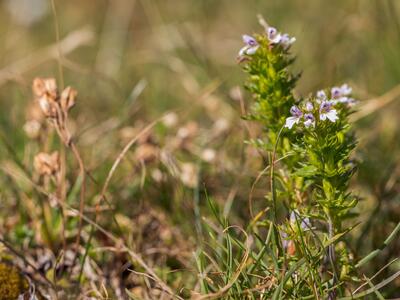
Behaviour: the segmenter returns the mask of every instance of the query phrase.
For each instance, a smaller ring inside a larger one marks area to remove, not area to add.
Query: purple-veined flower
[[[321,90],[317,92],[316,95],[316,102],[320,104],[321,102],[326,100],[327,98],[327,96],[324,90]]]
[[[313,114],[311,113],[306,113],[304,116],[304,121],[305,119],[304,123],[305,127],[315,126],[315,118]]]
[[[314,108],[313,104],[309,101],[307,102],[306,102],[305,106],[305,110],[309,112],[311,112]]]
[[[287,233],[283,231],[280,231],[280,233],[282,241],[282,245],[285,250],[288,246],[289,242]]]
[[[320,105],[319,112],[319,116],[320,120],[324,121],[328,118],[331,122],[335,122],[338,118],[336,109],[332,109],[332,107],[333,103],[329,101],[323,101]]]
[[[347,84],[343,84],[340,88],[341,92],[343,96],[347,96],[351,94],[352,92],[352,88]]]
[[[292,128],[294,124],[298,124],[300,120],[303,115],[303,112],[296,106],[292,106],[290,110],[292,117],[288,117],[286,120],[285,127],[289,129],[291,129]]]
[[[248,55],[254,55],[259,47],[259,45],[256,39],[249,35],[243,35],[242,37],[243,41],[246,45],[240,49],[239,54],[239,56]]]
[[[331,92],[331,97],[335,99],[341,98],[342,97],[349,96],[352,92],[352,88],[347,84],[343,84],[342,86],[338,87],[332,87]]]
[[[296,40],[296,38],[294,37],[289,37],[289,35],[287,34],[283,34],[281,37],[280,42],[283,47],[285,50],[289,48]]]
[[[297,224],[299,223],[300,229],[303,231],[309,230],[311,228],[311,224],[309,218],[300,216],[298,211],[296,208],[295,210],[291,212],[289,220],[290,226],[293,229],[297,228]],[[296,251],[296,247],[294,241],[290,239],[287,232],[283,231],[280,231],[280,234],[283,248],[287,251],[287,254],[292,255],[294,255]]]
[[[296,224],[297,222],[297,220],[300,224],[300,228],[304,230],[311,228],[311,224],[309,219],[308,217],[304,217],[304,218],[300,216],[298,210],[296,209],[292,211],[290,215],[290,223],[292,224]]]
[[[342,96],[342,91],[340,87],[332,87],[331,90],[331,96],[333,99],[337,99]]]
[[[339,103],[346,104],[350,106],[354,105],[356,101],[352,98],[348,97],[352,92],[352,88],[347,84],[343,84],[342,86],[338,87],[334,87],[331,89],[332,103],[335,104]]]
[[[280,33],[278,32],[276,28],[272,27],[268,27],[267,32],[267,36],[270,42],[274,44],[277,44],[281,42],[281,37],[282,37]]]

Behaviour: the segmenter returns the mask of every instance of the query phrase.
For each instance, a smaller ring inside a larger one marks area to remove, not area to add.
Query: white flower
[[[305,107],[306,111],[310,112],[310,110],[311,112],[314,108],[312,103],[308,101],[307,103],[306,101]]]
[[[267,36],[270,42],[274,44],[277,44],[281,42],[281,35],[277,30],[277,29],[273,27],[269,27],[267,30]]]
[[[317,96],[316,102],[320,104],[321,102],[326,100],[327,99],[327,95],[326,95],[325,91],[321,90],[316,93],[316,98]]]
[[[331,90],[331,97],[334,99],[336,99],[342,96],[342,92],[340,87],[332,87]]]
[[[311,126],[315,127],[315,119],[313,115],[314,114],[308,113],[304,115],[304,124],[307,128]]]
[[[287,50],[296,40],[296,38],[292,37],[290,37],[287,33],[283,34],[277,31],[277,29],[273,27],[268,27],[266,31],[268,40],[269,40],[271,44],[279,44],[284,48],[282,49]]]
[[[329,101],[323,101],[320,106],[319,112],[320,114],[320,120],[324,121],[328,118],[331,122],[335,122],[337,120],[338,120],[337,112],[334,108],[333,110],[332,107],[333,103]]]
[[[345,96],[349,96],[352,92],[352,88],[347,84],[343,84],[342,86],[338,87],[332,87],[331,92],[331,97],[335,99],[346,98],[348,98]]]
[[[290,129],[295,125],[293,124],[298,124],[300,120],[303,115],[302,111],[296,106],[292,106],[290,110],[290,112],[292,115],[292,117],[288,117],[286,120],[285,126],[283,126],[289,129]]]
[[[296,38],[294,37],[289,37],[289,35],[287,34],[283,34],[281,37],[281,38],[280,42],[283,47],[285,50],[289,48],[296,40]]]
[[[352,93],[352,89],[349,85],[348,87],[348,84],[343,84],[340,88],[342,95],[347,96],[351,94]]]
[[[239,56],[248,55],[254,55],[259,47],[259,45],[255,38],[254,38],[251,36],[247,35],[243,35],[242,37],[243,41],[246,45],[240,49],[239,54]]]

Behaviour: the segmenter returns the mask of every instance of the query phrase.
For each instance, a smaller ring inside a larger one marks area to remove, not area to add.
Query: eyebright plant
[[[244,70],[251,75],[246,86],[253,95],[255,102],[252,112],[252,119],[261,122],[267,134],[266,149],[271,149],[271,144],[275,145],[274,151],[281,156],[289,154],[292,156],[287,162],[283,161],[279,174],[279,184],[272,184],[269,198],[275,198],[278,193],[284,201],[270,201],[275,212],[273,223],[280,228],[281,245],[284,251],[278,251],[278,260],[284,262],[281,266],[290,268],[291,264],[297,262],[303,257],[307,258],[309,266],[302,271],[313,280],[307,285],[297,275],[286,282],[288,287],[299,286],[296,297],[313,294],[319,297],[329,297],[333,300],[337,295],[344,296],[352,275],[351,255],[346,251],[341,251],[339,241],[345,244],[345,239],[338,239],[344,234],[343,221],[350,216],[349,211],[357,204],[357,198],[348,191],[349,182],[354,172],[356,164],[351,160],[351,153],[357,143],[347,120],[355,101],[351,96],[352,90],[346,83],[329,91],[322,90],[309,97],[296,99],[293,93],[298,76],[293,74],[289,69],[294,60],[289,51],[295,39],[280,33],[274,28],[264,23],[265,33],[252,39],[248,35],[243,38],[247,45],[239,52],[240,60],[244,62]],[[282,220],[276,214],[278,206],[283,206],[290,216],[289,221],[282,225],[278,225]],[[274,157],[269,164],[274,164],[279,157]],[[271,182],[277,174],[271,171]]]
[[[306,97],[296,97],[294,91],[299,74],[294,74],[290,68],[294,61],[290,51],[295,39],[260,20],[265,30],[262,34],[243,35],[244,46],[240,49],[238,59],[248,76],[245,86],[253,98],[251,111],[246,118],[261,124],[264,130],[263,137],[252,143],[268,154],[269,162],[266,168],[270,170],[270,188],[266,196],[266,207],[255,213],[246,231],[236,231],[221,214],[211,198],[210,205],[221,227],[205,225],[212,239],[212,254],[198,255],[198,266],[204,279],[202,287],[208,295],[236,299],[348,299],[366,294],[351,294],[362,278],[358,275],[354,256],[351,252],[350,237],[347,233],[353,228],[351,219],[355,214],[354,209],[358,199],[349,189],[349,184],[358,164],[351,156],[357,143],[349,118],[357,101],[352,98],[352,89],[346,84],[318,91]],[[205,270],[206,260],[211,260],[215,269]]]

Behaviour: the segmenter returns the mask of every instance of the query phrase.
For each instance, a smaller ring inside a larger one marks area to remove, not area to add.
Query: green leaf
[[[318,169],[314,166],[312,165],[308,165],[296,170],[296,172],[294,174],[301,177],[310,177],[314,176],[318,173]]]

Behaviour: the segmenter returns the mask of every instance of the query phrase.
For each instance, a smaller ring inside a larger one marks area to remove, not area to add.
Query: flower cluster
[[[65,88],[61,94],[61,96],[58,92],[56,82],[54,78],[49,78],[45,79],[39,78],[35,78],[33,84],[33,91],[39,103],[41,109],[45,116],[49,118],[57,118],[59,114],[63,112],[66,114],[75,104],[75,99],[77,94],[76,90],[75,90],[70,87]]]
[[[70,142],[70,134],[67,128],[66,123],[70,109],[75,105],[75,100],[78,92],[70,87],[64,89],[61,94],[59,93],[56,82],[54,78],[48,78],[44,79],[40,78],[35,78],[33,82],[33,92],[45,117],[53,124],[63,141],[67,146]]]
[[[268,39],[272,45],[281,45],[285,51],[287,49],[296,41],[296,37],[291,37],[286,33],[282,34],[278,32],[276,28],[272,27],[267,27],[266,30]]]
[[[350,96],[352,92],[352,88],[347,85],[349,84],[343,84],[342,86],[338,87],[332,87],[330,91],[329,98],[328,97],[327,93],[323,90],[318,91],[316,95],[318,101],[320,102],[325,101],[329,99],[332,104],[345,104],[351,107],[352,106],[356,103],[355,99],[351,98]]]
[[[286,119],[285,128],[291,129],[296,124],[298,124],[302,121],[305,127],[315,127],[316,120],[323,121],[329,120],[331,122],[335,123],[339,119],[337,107],[341,104],[347,105],[349,107],[355,104],[355,100],[349,96],[353,90],[346,83],[339,87],[334,87],[330,90],[329,97],[325,91],[321,90],[316,93],[316,97],[307,100],[300,108],[295,105],[291,107],[290,112],[291,116]]]
[[[266,26],[265,30],[268,41],[270,46],[279,45],[286,51],[296,40],[296,38],[290,36],[286,33],[282,34],[275,28],[270,26]],[[240,49],[239,54],[240,58],[244,55],[252,55],[256,53],[260,45],[256,38],[249,35],[243,35],[242,38],[245,46]]]
[[[241,48],[239,52],[239,56],[247,55],[251,55],[255,54],[258,48],[259,48],[259,44],[255,38],[249,35],[243,35],[242,37],[243,41],[245,44],[245,46]]]

